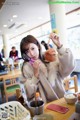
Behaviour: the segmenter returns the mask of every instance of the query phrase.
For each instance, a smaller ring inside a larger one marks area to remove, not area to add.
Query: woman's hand
[[[36,61],[32,64],[34,71],[34,76],[38,78],[39,74],[39,70],[40,64],[41,62],[38,60],[34,60]]]
[[[49,37],[51,40],[52,38],[53,43],[59,48],[63,45],[60,43],[59,36],[57,34],[53,33],[51,33]]]

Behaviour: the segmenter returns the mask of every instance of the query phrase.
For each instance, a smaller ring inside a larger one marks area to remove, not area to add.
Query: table
[[[21,70],[19,69],[15,69],[11,71],[10,70],[8,74],[2,75],[0,76],[0,80],[6,79],[10,79],[9,78],[14,76],[19,77],[21,74]]]
[[[11,69],[12,65],[12,63],[6,63],[3,65],[7,66],[8,69]],[[17,62],[13,62],[14,68],[17,67],[19,67],[19,61],[15,61]]]
[[[8,74],[2,75],[0,77],[0,81],[4,82],[2,81],[8,79],[15,77],[13,76],[18,77],[20,77],[21,73],[21,70],[19,69],[15,69],[11,71],[10,70]],[[2,100],[4,100],[4,92],[2,88],[1,92]],[[3,87],[4,87],[4,86],[3,85]]]
[[[63,98],[56,100],[45,105],[44,110],[44,112],[49,114],[53,115],[54,119],[52,120],[69,120],[70,116],[74,113],[75,109],[75,105],[73,104],[71,105],[67,104],[64,98]],[[69,111],[67,113],[63,114],[53,111],[46,109],[46,107],[50,104],[52,103],[56,104],[66,107],[70,108],[69,109]]]

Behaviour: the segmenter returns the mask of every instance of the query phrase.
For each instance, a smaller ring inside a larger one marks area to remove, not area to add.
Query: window
[[[68,46],[72,51],[75,59],[80,59],[80,25],[76,26],[72,28],[69,28],[67,32],[68,32],[68,38],[67,42]]]

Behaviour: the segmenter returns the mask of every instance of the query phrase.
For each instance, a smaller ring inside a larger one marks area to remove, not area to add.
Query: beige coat
[[[62,80],[71,73],[74,68],[74,63],[73,56],[70,50],[70,49],[65,48],[67,49],[65,49],[62,45],[62,47],[56,51],[58,51],[58,59],[57,61],[48,63],[44,65],[42,62],[42,68],[40,68],[39,77],[39,79],[37,79],[34,75],[33,68],[29,62],[27,62],[24,64],[23,71],[25,77],[22,78],[24,78],[23,80],[27,95],[29,100],[33,98],[36,87],[37,88],[38,86],[41,96],[45,103],[48,102],[55,100],[64,96],[65,91],[63,85]]]

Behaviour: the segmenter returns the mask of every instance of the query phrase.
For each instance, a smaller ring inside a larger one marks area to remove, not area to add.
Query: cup
[[[32,117],[36,115],[38,115],[43,114],[44,110],[44,102],[41,100],[38,101],[34,102],[36,101],[31,101],[29,104],[29,109]]]

